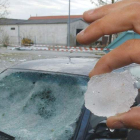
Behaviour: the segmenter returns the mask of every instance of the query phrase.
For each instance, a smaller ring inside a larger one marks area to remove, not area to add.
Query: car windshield
[[[60,74],[40,72],[11,70],[7,70],[0,75],[0,131],[8,134],[14,136],[18,140],[68,140],[73,137],[77,122],[81,113],[82,108],[84,103],[84,94],[87,87],[88,77],[75,75],[64,74]]]

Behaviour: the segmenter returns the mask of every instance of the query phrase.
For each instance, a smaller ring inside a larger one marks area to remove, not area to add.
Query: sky
[[[68,15],[68,4],[69,0],[9,0],[9,7],[8,9],[9,13],[8,18],[21,19],[27,19],[31,17],[29,16],[44,16],[61,15]],[[71,0],[71,15],[82,15],[84,11],[95,8],[95,6],[89,1],[91,0]]]

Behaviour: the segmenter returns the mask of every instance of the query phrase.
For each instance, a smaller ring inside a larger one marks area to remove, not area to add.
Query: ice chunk
[[[140,79],[140,66],[135,66],[137,67],[132,67],[130,70],[130,71],[132,74],[134,76],[139,79]]]
[[[140,66],[135,66],[137,67],[132,67],[130,70],[131,74],[135,77],[137,81],[135,85],[136,85],[137,88],[140,89]]]
[[[132,76],[128,71],[124,71],[126,72],[118,73],[110,73],[104,74],[97,76],[93,76],[90,80],[88,84],[88,88],[86,93],[85,96],[85,104],[86,108],[90,110],[93,113],[99,116],[104,116],[108,117],[116,114],[119,113],[125,112],[129,110],[131,105],[133,104],[136,96],[138,92],[136,88],[134,86],[135,79]]]

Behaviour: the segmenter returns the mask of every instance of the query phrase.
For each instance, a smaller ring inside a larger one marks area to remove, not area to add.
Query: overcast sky
[[[68,1],[70,0],[9,0],[9,11],[10,13],[8,17],[16,19],[27,19],[31,16],[43,16],[60,15],[68,15]],[[83,14],[83,12],[89,9],[91,9],[95,7],[93,4],[91,4],[90,0],[71,0],[71,15],[76,15]]]

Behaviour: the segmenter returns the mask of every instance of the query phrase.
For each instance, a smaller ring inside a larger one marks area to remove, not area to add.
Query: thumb
[[[134,108],[130,108],[132,109],[128,111],[129,112],[119,114],[115,116],[109,117],[107,120],[107,125],[109,128],[116,129],[127,127],[128,128],[140,129],[140,107],[132,107]]]

